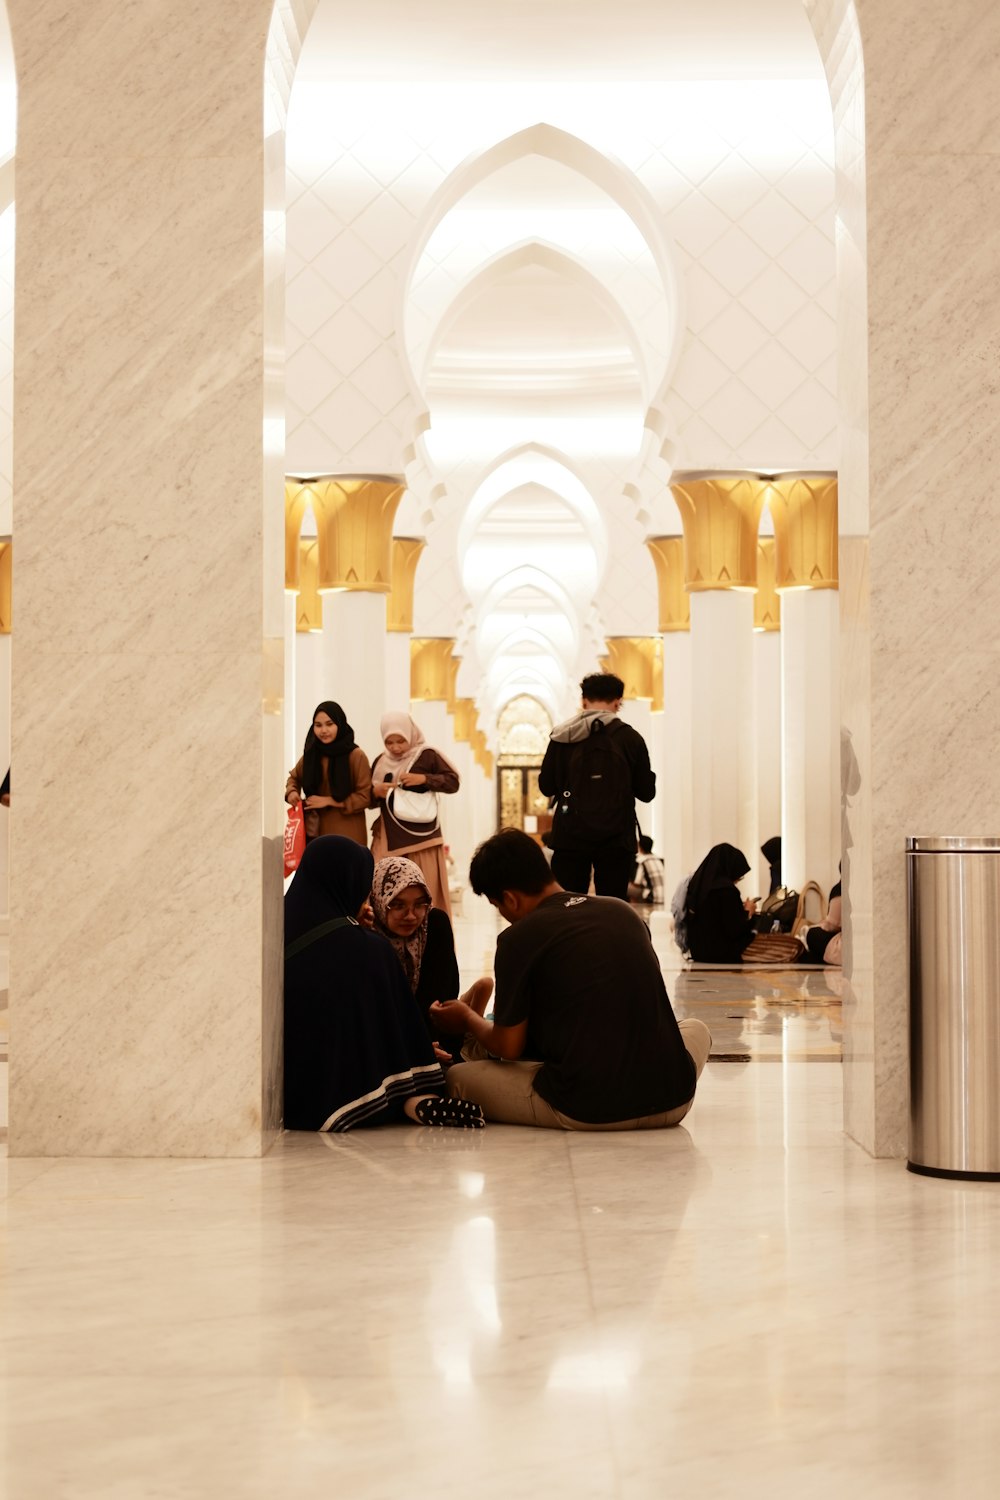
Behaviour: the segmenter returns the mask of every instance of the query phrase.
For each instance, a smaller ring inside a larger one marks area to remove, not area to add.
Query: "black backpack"
[[[629,828],[634,819],[634,796],[631,764],[621,742],[621,725],[617,720],[607,725],[595,719],[586,739],[571,745],[566,775],[566,785],[559,799],[565,819],[572,820],[575,829],[593,837],[596,841],[613,838]]]

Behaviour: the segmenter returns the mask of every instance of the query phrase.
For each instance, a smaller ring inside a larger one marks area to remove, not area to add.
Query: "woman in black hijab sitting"
[[[316,708],[305,742],[303,755],[287,777],[285,800],[291,804],[301,800],[304,808],[307,840],[323,835],[341,835],[366,847],[368,841],[365,813],[371,794],[371,769],[367,756],[355,743],[354,733],[341,706],[336,702],[324,701]]]
[[[288,1129],[340,1132],[363,1126],[409,1119],[417,1124],[479,1128],[485,1123],[478,1105],[448,1098],[441,1063],[452,1059],[434,1046],[392,946],[384,937],[359,925],[358,917],[370,893],[374,864],[370,851],[349,839],[325,835],[308,844],[285,899],[285,1124]]]
[[[755,903],[741,899],[736,883],[749,872],[749,864],[741,851],[731,844],[720,844],[713,847],[692,876],[688,886],[686,901],[688,940],[692,959],[697,962],[739,964],[754,935],[753,917]]]

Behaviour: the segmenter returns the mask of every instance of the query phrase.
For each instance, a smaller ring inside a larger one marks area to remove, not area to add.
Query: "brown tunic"
[[[382,800],[372,795],[368,805],[381,812],[372,829],[373,842],[384,846],[389,854],[410,856],[413,850],[427,849],[444,843],[439,821],[432,826],[425,824],[408,824],[385,814]],[[441,794],[452,794],[458,791],[460,784],[458,774],[432,747],[426,747],[410,768],[412,773],[425,775],[427,790]],[[379,766],[382,756],[378,755],[371,771],[371,781],[382,781]]]
[[[367,757],[360,748],[355,747],[348,757],[353,790],[340,807],[319,809],[319,835],[339,835],[353,840],[364,846],[368,844],[365,810],[371,803],[371,770]],[[301,792],[302,757],[288,776],[285,798],[292,791]],[[328,761],[321,758],[322,782],[319,795],[332,796],[328,776]]]
[[[379,809],[380,815],[372,828],[372,852],[376,862],[389,854],[406,856],[420,867],[434,906],[451,915],[447,870],[440,824],[407,825],[384,815],[383,800],[372,796],[370,806]],[[433,748],[427,747],[418,757],[410,769],[414,772],[427,775],[427,788],[441,794],[451,794],[459,789],[460,782],[457,773]],[[372,780],[382,780],[378,769],[380,755],[372,767]]]

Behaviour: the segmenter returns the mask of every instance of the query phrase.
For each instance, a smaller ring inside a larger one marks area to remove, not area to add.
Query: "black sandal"
[[[470,1129],[484,1128],[486,1123],[481,1107],[476,1102],[447,1097],[429,1096],[419,1100],[415,1105],[414,1114],[419,1125]]]

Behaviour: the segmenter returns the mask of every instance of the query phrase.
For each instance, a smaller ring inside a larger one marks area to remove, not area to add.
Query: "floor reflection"
[[[842,1054],[840,971],[791,969],[751,972],[681,970],[666,976],[677,1019],[696,1016],[708,1025],[713,1035],[712,1058],[718,1061],[841,1061]]]
[[[766,1061],[842,1061],[841,970],[765,967],[740,971],[685,968],[664,924],[654,924],[652,938],[664,972],[665,982],[678,1019],[696,1016],[708,1025],[713,1035],[712,1060],[735,1062]],[[454,927],[463,987],[483,973],[492,973],[496,939],[504,924],[487,904],[470,897],[455,916]]]

